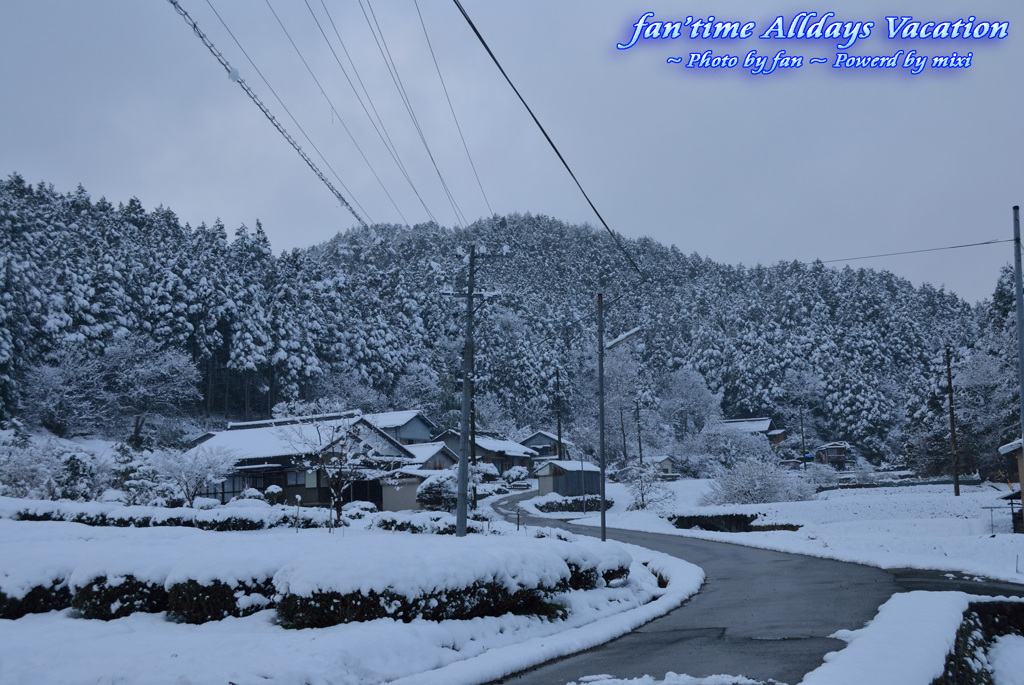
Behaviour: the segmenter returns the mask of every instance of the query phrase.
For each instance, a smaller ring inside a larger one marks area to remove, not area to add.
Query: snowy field
[[[758,514],[755,525],[790,524],[802,526],[796,531],[725,533],[677,529],[655,513],[626,511],[630,496],[623,485],[609,484],[606,495],[616,503],[606,516],[608,527],[670,534],[727,542],[889,568],[939,569],[972,578],[986,578],[1024,583],[1024,535],[1012,534],[1009,505],[1000,498],[1010,492],[1005,485],[961,486],[961,496],[955,498],[951,484],[825,491],[810,501],[755,505],[699,506],[699,502],[710,486],[709,480],[682,480],[666,484],[676,495],[670,512],[687,515],[711,515],[725,513]],[[956,592],[914,592],[897,595],[881,607],[876,618],[861,630],[843,632],[834,636],[850,643],[846,649],[828,655],[824,664],[804,678],[803,685],[837,685],[871,683],[875,685],[926,685],[940,674],[970,596]],[[998,640],[987,655],[997,685],[1024,685],[1024,638],[1005,637]],[[744,679],[731,677],[696,679],[681,674],[661,674],[626,681],[596,675],[578,682],[609,684],[711,685],[743,683]],[[580,518],[578,514],[541,514],[528,501],[522,506],[533,514],[599,527],[599,515]]]
[[[507,614],[499,617],[439,621],[382,619],[315,629],[287,630],[277,624],[274,609],[197,625],[170,622],[164,614],[135,614],[109,621],[80,619],[71,609],[0,621],[0,683],[274,683],[360,685],[383,683],[478,683],[608,641],[676,607],[699,588],[704,575],[697,567],[667,556],[620,544],[600,549],[589,538],[570,544],[515,532],[515,527],[491,523],[491,534],[463,537],[387,532],[370,528],[374,515],[332,533],[322,529],[216,532],[177,527],[144,528],[96,527],[57,521],[14,521],[8,516],[27,502],[0,497],[0,551],[0,589],[10,596],[22,595],[34,581],[65,577],[74,585],[102,573],[112,576],[130,573],[151,583],[185,579],[272,577],[279,591],[391,589],[401,594],[463,586],[474,577],[500,569],[500,575],[527,582],[556,575],[558,562],[547,553],[561,544],[560,554],[597,554],[615,563],[632,558],[629,578],[623,585],[563,593],[554,599],[570,610],[565,621]],[[653,571],[670,580],[667,588],[659,588]],[[109,505],[81,505],[109,511]]]
[[[607,527],[688,536],[865,564],[882,568],[934,569],[1024,584],[1024,535],[1012,534],[1009,504],[1000,498],[1010,493],[1005,485],[961,486],[961,497],[954,497],[952,485],[929,485],[825,491],[809,501],[750,505],[698,506],[701,496],[709,489],[709,480],[682,480],[665,484],[676,494],[670,512],[685,515],[710,515],[726,513],[757,514],[755,525],[790,524],[802,526],[796,531],[729,533],[678,529],[655,513],[626,511],[630,498],[625,486],[609,482],[606,494],[616,505],[606,514]],[[565,520],[589,526],[600,526],[599,515],[581,518],[579,514],[541,514],[528,502],[523,505],[532,515]]]

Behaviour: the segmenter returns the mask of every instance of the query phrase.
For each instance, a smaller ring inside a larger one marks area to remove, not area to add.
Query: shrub
[[[119,618],[138,612],[155,613],[168,610],[168,594],[162,584],[148,583],[137,579],[131,575],[115,577],[100,576],[75,589],[72,599],[72,606],[81,612],[84,618],[107,620]]]
[[[168,592],[168,614],[171,619],[186,623],[197,624],[223,619],[229,616],[239,617],[249,615],[272,605],[275,591],[271,580],[258,581],[254,580],[233,586],[216,579],[208,584],[201,584],[197,581],[190,580],[172,585]]]
[[[551,617],[564,617],[565,610],[546,601],[551,593],[564,591],[568,585],[565,581],[554,587],[523,588],[512,591],[496,581],[487,582],[479,581],[467,588],[447,589],[425,594],[415,598],[409,598],[389,590],[381,592],[371,591],[364,594],[359,592],[341,593],[335,591],[315,592],[310,596],[284,594],[276,606],[280,623],[287,628],[326,627],[343,623],[389,618],[409,622],[417,618],[431,621],[464,620],[487,616],[500,616],[508,613],[541,615]]]
[[[56,579],[50,586],[34,586],[23,598],[13,598],[0,591],[0,619],[16,619],[31,613],[43,613],[56,610],[60,610],[70,607],[72,598],[71,593],[64,581]]]
[[[502,474],[502,478],[508,483],[510,483],[526,479],[529,475],[529,470],[523,466],[513,466],[507,470]]]
[[[417,489],[416,500],[421,508],[434,511],[452,511],[456,508],[458,499],[457,488],[457,473],[446,471],[425,480]]]
[[[564,497],[559,499],[537,504],[535,508],[544,513],[571,512],[584,513],[584,497]],[[600,511],[601,500],[599,496],[586,496],[586,512],[596,512]],[[614,505],[614,501],[606,498],[605,503],[605,511],[611,509]]]
[[[759,504],[773,502],[806,500],[813,496],[813,488],[793,473],[779,468],[771,462],[749,459],[739,463],[713,480],[710,491],[701,499],[701,505],[732,504]]]

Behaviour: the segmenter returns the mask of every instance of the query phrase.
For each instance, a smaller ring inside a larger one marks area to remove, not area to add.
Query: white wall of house
[[[420,507],[416,501],[416,491],[421,482],[418,478],[403,478],[392,483],[382,484],[382,498],[383,510],[388,511],[416,510]]]

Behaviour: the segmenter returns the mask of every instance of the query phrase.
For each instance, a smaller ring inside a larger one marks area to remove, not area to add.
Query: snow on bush
[[[432,475],[419,485],[416,495],[416,502],[424,509],[435,511],[452,511],[456,508],[458,495],[457,484],[457,473],[453,471],[444,471],[436,475]]]
[[[740,462],[714,479],[709,490],[701,499],[701,505],[736,504],[758,504],[774,502],[808,500],[814,495],[814,488],[792,472],[781,469],[773,462],[749,459]]]
[[[513,466],[507,470],[502,474],[502,478],[508,483],[510,484],[514,482],[524,480],[529,477],[529,470],[523,466]]]
[[[108,620],[139,612],[170,612],[172,619],[195,623],[251,613],[286,598],[283,621],[294,626],[323,625],[388,616],[408,620],[415,617],[440,619],[500,614],[510,611],[542,612],[552,592],[600,587],[602,581],[626,575],[632,559],[621,547],[584,540],[575,542],[546,538],[473,536],[469,539],[375,534],[359,531],[346,538],[331,537],[327,546],[323,530],[299,534],[284,530],[263,532],[257,545],[249,534],[224,536],[187,528],[86,528],[59,523],[30,523],[0,519],[0,546],[18,546],[20,556],[6,560],[0,579],[0,614],[13,619],[25,613],[65,608],[69,602],[86,617]],[[338,601],[348,608],[339,614]]]
[[[38,499],[59,499],[90,500],[96,498],[112,484],[113,460],[95,454],[69,441],[54,439],[41,440],[17,435],[12,431],[2,431],[0,435],[0,495]]]

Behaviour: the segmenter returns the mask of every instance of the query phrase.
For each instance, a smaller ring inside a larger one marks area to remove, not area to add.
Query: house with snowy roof
[[[295,501],[299,496],[303,505],[326,506],[331,500],[327,473],[322,469],[308,469],[304,462],[310,455],[320,454],[352,464],[342,468],[342,474],[349,482],[344,494],[344,501],[368,501],[383,507],[380,475],[401,467],[430,469],[450,467],[457,459],[442,443],[429,444],[429,431],[422,431],[430,423],[418,411],[363,415],[353,411],[330,414],[284,418],[229,424],[227,430],[205,434],[192,449],[224,450],[236,456],[235,468],[223,482],[208,488],[204,495],[226,502],[248,488],[263,490],[272,485],[281,487],[284,501]]]
[[[732,419],[722,420],[715,427],[720,432],[733,432],[751,434],[764,434],[773,446],[785,440],[787,434],[785,430],[776,427],[772,419],[765,417],[760,418]]]
[[[492,435],[477,432],[475,443],[477,460],[492,464],[500,473],[504,473],[514,466],[522,466],[532,471],[534,465],[533,460],[539,455],[536,451],[519,443],[499,438]],[[436,438],[442,440],[455,454],[459,454],[460,448],[460,431],[451,428]]]
[[[557,435],[546,431],[537,431],[519,443],[536,451],[538,455],[536,460],[557,459],[569,459],[569,447],[575,447],[573,443],[562,438],[560,443]]]
[[[822,445],[815,449],[814,454],[814,459],[815,463],[824,464],[841,471],[846,470],[856,463],[856,457],[852,454],[851,447],[846,441],[837,441]]]
[[[588,462],[577,460],[552,460],[544,463],[535,472],[539,485],[539,492],[541,496],[554,493],[564,496],[596,495],[600,493],[601,481],[600,468]]]
[[[437,432],[437,426],[432,422],[419,410],[408,410],[382,413],[364,414],[362,418],[404,445],[430,442],[432,435]]]

